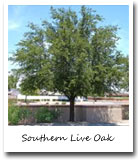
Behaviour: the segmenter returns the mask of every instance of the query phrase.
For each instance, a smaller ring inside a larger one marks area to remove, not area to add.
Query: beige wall
[[[123,115],[124,111],[128,111],[128,106],[123,107],[121,106],[100,106],[102,107],[98,106],[85,107],[80,106],[82,107],[75,107],[75,121],[85,121],[93,123],[94,122],[118,122],[122,120],[123,119]],[[61,114],[59,119],[58,120],[64,121],[68,121],[69,119],[69,107],[61,107],[60,109],[62,112],[62,114]]]
[[[121,106],[122,105],[118,106],[76,106],[75,109],[75,121],[85,121],[93,123],[98,122],[119,122],[123,120],[121,119],[128,119],[127,117],[129,110],[129,106],[127,105]],[[61,105],[56,107],[54,106],[46,106],[51,110],[53,110],[57,108],[61,112],[59,118],[55,121],[61,122],[65,122],[69,121],[69,106],[61,106]],[[35,112],[39,107],[35,107],[31,106],[30,109]],[[29,122],[34,122],[35,124],[35,120],[33,118],[29,120],[31,121]]]

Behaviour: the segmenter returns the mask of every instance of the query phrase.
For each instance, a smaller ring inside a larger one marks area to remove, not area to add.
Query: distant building
[[[53,96],[61,96],[62,94],[58,92],[54,92],[48,91],[44,89],[43,88],[40,92],[40,95]]]

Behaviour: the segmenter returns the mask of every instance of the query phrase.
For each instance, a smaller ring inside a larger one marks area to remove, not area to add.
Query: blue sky
[[[28,22],[33,22],[36,24],[41,24],[41,21],[46,19],[47,21],[51,21],[50,8],[51,6],[46,5],[40,6],[42,5],[9,5],[8,8],[8,53],[10,57],[12,54],[12,52],[16,50],[16,45],[22,38],[23,40],[23,34],[29,29],[25,26],[27,26]],[[128,55],[129,53],[129,7],[126,5],[90,5],[87,7],[94,9],[98,14],[102,15],[105,19],[103,23],[101,24],[106,25],[117,25],[121,28],[118,32],[119,37],[121,38],[118,43],[118,50],[121,50],[123,54]],[[81,6],[77,5],[71,6],[66,5],[66,6],[57,5],[52,7],[56,8],[60,8],[62,7],[66,8],[70,7],[72,10],[76,11],[78,15],[80,10]],[[8,70],[10,70],[16,66],[14,65],[9,62],[8,65]]]

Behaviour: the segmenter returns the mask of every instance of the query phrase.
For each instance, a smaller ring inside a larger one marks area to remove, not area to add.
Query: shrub
[[[129,120],[129,111],[128,107],[124,107],[123,109],[122,107],[122,119],[125,120]]]
[[[65,103],[67,102],[62,102],[63,105],[67,104]]]
[[[38,109],[35,116],[37,122],[40,123],[45,123],[50,122],[57,118],[59,114],[59,111],[57,110],[51,111],[44,107],[42,107]]]
[[[12,105],[8,107],[8,120],[9,124],[16,125],[22,120],[23,120],[29,116],[30,115],[30,111],[26,108],[25,107],[21,107],[13,105]]]
[[[19,117],[20,115],[21,120],[23,120],[27,118],[31,115],[31,111],[27,108],[23,107],[18,107],[20,108],[20,112]]]

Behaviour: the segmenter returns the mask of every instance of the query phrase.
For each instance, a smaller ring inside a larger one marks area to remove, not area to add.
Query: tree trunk
[[[70,121],[74,122],[74,104],[75,98],[71,98],[70,101]]]

